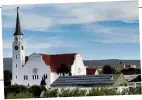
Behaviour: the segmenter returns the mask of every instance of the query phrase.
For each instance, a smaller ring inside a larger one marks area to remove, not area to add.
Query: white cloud
[[[21,11],[19,16],[20,16],[22,30],[23,29],[37,31],[46,31],[48,27],[52,25],[52,19],[43,17],[39,15],[32,13],[23,12]],[[12,11],[9,11],[3,14],[4,15],[9,16],[11,19],[11,21],[7,20],[6,22],[6,19],[3,23],[3,27],[6,28],[4,27],[9,28],[13,28],[15,27],[16,17],[16,12]]]
[[[32,37],[25,38],[24,41],[25,48],[29,49],[33,49],[31,48],[36,49],[40,49],[45,48],[43,49],[48,48],[55,48],[60,47],[58,48],[67,47],[75,47],[76,45],[68,43],[67,41],[64,41],[64,38],[59,36],[47,37],[42,37],[30,36]],[[6,48],[11,49],[12,48],[12,44],[13,40],[9,39],[4,39],[3,44],[3,48]]]
[[[110,27],[97,25],[95,26],[86,26],[85,28],[86,30],[91,32],[92,33],[91,35],[95,37],[95,38],[90,41],[105,43],[138,43],[140,42],[139,37],[139,32],[138,28],[122,27],[118,27],[112,26]]]
[[[111,2],[95,3],[84,3],[68,5],[62,5],[64,6],[59,5],[60,10],[64,10],[67,11],[67,17],[69,17],[68,20],[61,20],[61,23],[86,23],[90,22],[105,21],[114,20],[118,20],[126,22],[133,22],[137,20],[138,20],[138,3],[135,1],[127,1],[125,2]]]
[[[126,22],[136,22],[134,21],[138,20],[138,2],[136,1],[126,1],[124,2],[111,2],[91,3],[80,3],[66,4],[62,4],[35,5],[20,5],[20,12],[21,24],[22,28],[27,30],[42,31],[47,31],[49,27],[54,26],[52,25],[69,24],[73,24],[80,23],[85,24],[93,22],[104,21],[114,20],[118,20]],[[3,27],[6,28],[14,28],[16,15],[16,9],[14,9],[18,6],[4,6],[2,12],[3,10],[2,14],[9,17],[11,19],[9,20],[3,20]],[[44,11],[41,9],[39,9],[43,7],[47,10],[50,10],[50,13],[46,12],[42,13]],[[37,9],[42,11],[40,12],[33,12],[33,9],[37,10],[36,9],[36,7],[38,7]],[[28,10],[29,8],[29,12]]]

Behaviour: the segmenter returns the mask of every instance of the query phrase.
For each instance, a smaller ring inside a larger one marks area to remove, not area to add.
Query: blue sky
[[[25,53],[27,56],[34,52],[39,53],[51,54],[68,53],[80,53],[83,57],[83,59],[140,59],[140,51],[139,32],[138,3],[135,1],[128,1],[122,2],[116,1],[118,2],[110,2],[84,3],[52,4],[24,5],[20,5],[2,6],[2,22],[3,28],[2,26],[3,32],[3,51],[4,57],[11,57],[12,53],[12,48],[13,34],[15,30],[16,16],[16,7],[18,6],[20,7],[19,12],[20,19],[22,31],[24,35]]]

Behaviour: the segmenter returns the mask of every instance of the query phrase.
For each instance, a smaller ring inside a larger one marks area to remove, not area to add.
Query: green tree
[[[5,81],[13,79],[12,78],[12,73],[8,70],[4,70],[4,79]]]
[[[103,73],[106,74],[112,74],[116,73],[116,70],[109,65],[105,65],[102,70]]]
[[[62,74],[64,77],[66,73],[67,74],[71,75],[71,71],[70,67],[65,64],[61,64],[61,65],[60,69],[59,67],[57,73],[60,74]]]
[[[4,86],[9,86],[11,84],[12,74],[9,70],[4,70]]]

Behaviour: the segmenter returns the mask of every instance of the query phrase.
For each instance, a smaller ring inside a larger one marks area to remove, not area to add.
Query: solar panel
[[[88,85],[91,84],[91,85],[95,84],[93,85],[98,84],[112,84],[113,83],[112,76],[113,78],[112,74],[106,74],[108,75],[103,74],[105,75],[90,75],[86,76],[88,75],[84,76],[85,75],[81,76],[60,76],[57,80],[53,82],[52,86],[61,85]]]

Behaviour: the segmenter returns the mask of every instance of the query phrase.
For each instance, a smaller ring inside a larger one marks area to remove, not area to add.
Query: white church
[[[46,82],[46,86],[49,87],[60,75],[64,75],[59,72],[62,66],[65,66],[69,68],[70,70],[70,74],[68,73],[64,74],[73,76],[78,75],[86,75],[86,68],[83,63],[82,57],[81,55],[77,53],[67,54],[57,54],[51,55],[39,53],[32,53],[31,55],[27,56],[26,57],[24,52],[25,50],[24,45],[24,41],[23,34],[21,30],[19,16],[18,11],[18,7],[17,9],[16,28],[15,30],[13,43],[12,46],[12,79],[11,84],[14,85],[14,84],[30,86],[35,85],[41,85],[41,82],[44,80]]]

